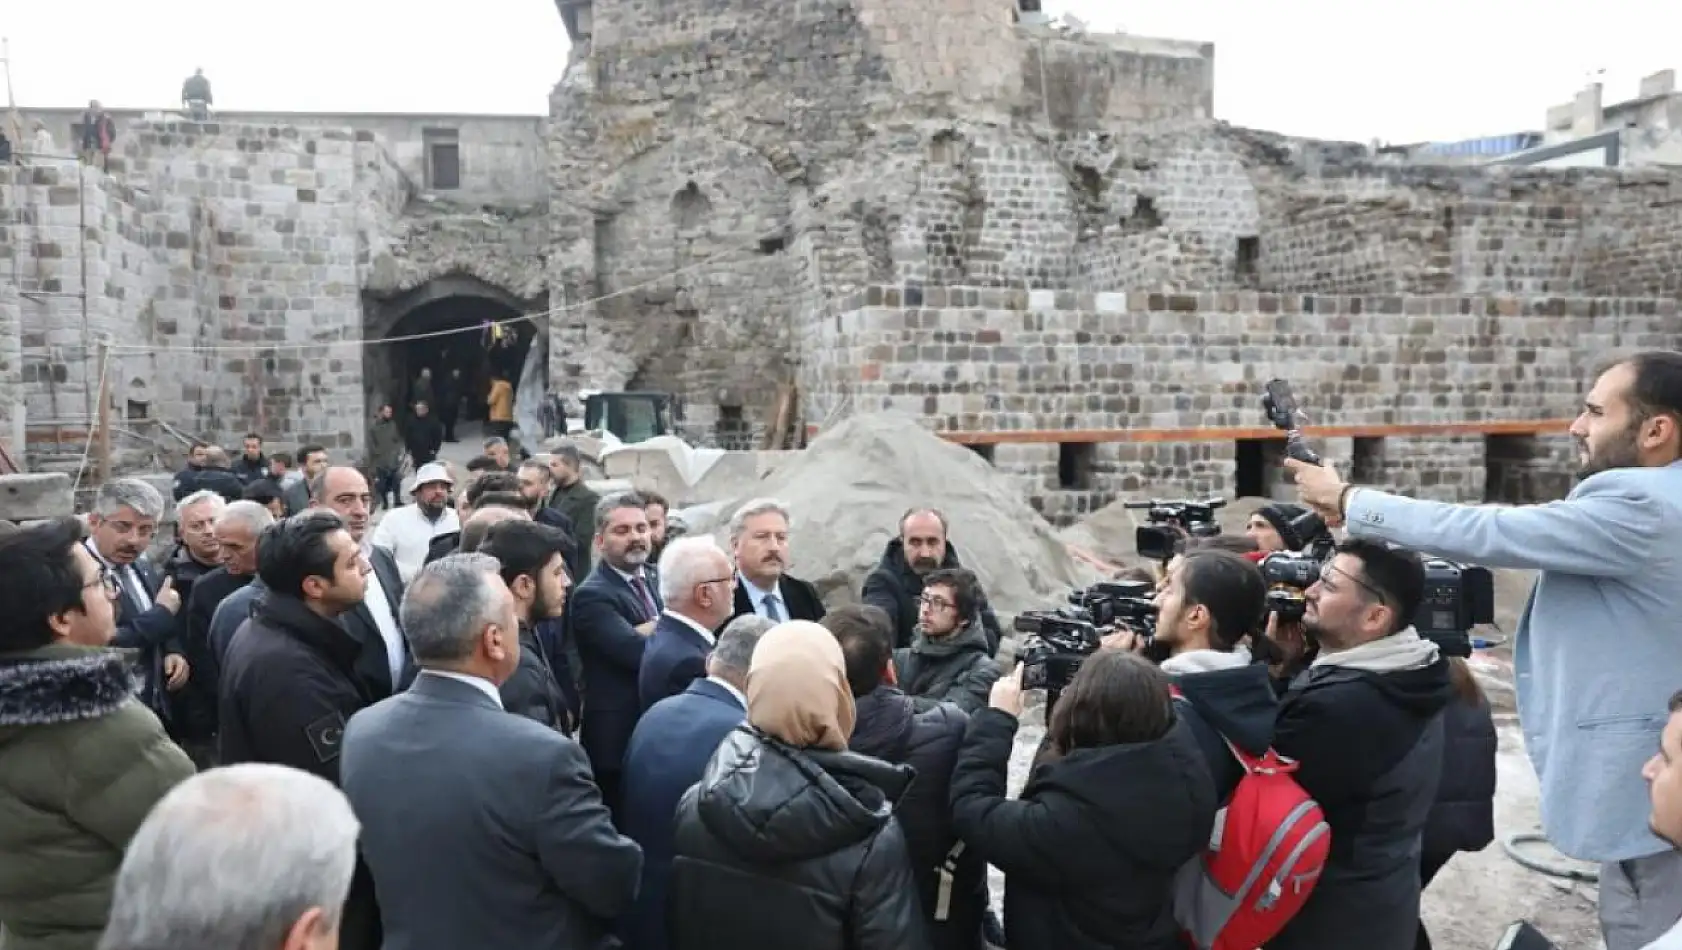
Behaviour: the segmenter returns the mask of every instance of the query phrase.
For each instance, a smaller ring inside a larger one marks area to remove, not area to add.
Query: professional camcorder
[[[1213,513],[1226,504],[1226,498],[1212,497],[1204,500],[1190,500],[1126,502],[1124,509],[1146,511],[1148,524],[1136,528],[1136,550],[1140,556],[1161,561],[1171,560],[1182,536],[1207,537],[1219,535],[1221,531]]]
[[[1418,634],[1435,642],[1446,656],[1466,657],[1471,655],[1470,631],[1475,625],[1494,623],[1494,596],[1493,573],[1487,568],[1460,564],[1442,559],[1425,558],[1425,593],[1412,623]]]
[[[1146,582],[1106,581],[1069,593],[1069,605],[1055,610],[1026,612],[1015,618],[1014,629],[1029,634],[1021,649],[1024,688],[1058,692],[1068,685],[1084,659],[1099,648],[1102,635],[1113,628],[1125,627],[1147,640],[1155,635],[1157,609],[1152,599],[1153,586]]]

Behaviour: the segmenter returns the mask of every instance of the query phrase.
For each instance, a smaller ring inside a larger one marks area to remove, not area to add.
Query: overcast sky
[[[1549,105],[1565,101],[1602,69],[1607,103],[1634,97],[1640,76],[1682,64],[1682,0],[1598,0],[1594,2],[1515,0],[1181,0],[1169,3],[1114,0],[1045,0],[1053,14],[1072,13],[1095,27],[1213,42],[1217,45],[1216,116],[1239,124],[1305,136],[1398,142],[1456,139],[1538,128]],[[567,39],[552,0],[293,0],[280,4],[223,0],[0,0],[0,33],[10,39],[12,81],[18,105],[78,105],[93,97],[123,108],[173,106],[183,78],[200,65],[212,80],[220,108],[263,110],[542,113],[565,61]]]

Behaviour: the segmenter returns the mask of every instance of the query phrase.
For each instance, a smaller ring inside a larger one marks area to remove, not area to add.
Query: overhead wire
[[[777,228],[700,260],[639,282],[582,300],[562,304],[540,311],[494,320],[482,321],[470,326],[392,336],[372,340],[346,339],[303,342],[200,346],[155,345],[111,342],[109,350],[135,354],[177,353],[185,355],[217,353],[277,353],[398,344],[433,339],[537,320],[577,310],[638,292],[696,271],[730,262],[745,251],[759,253],[766,240],[787,235],[787,228]]]

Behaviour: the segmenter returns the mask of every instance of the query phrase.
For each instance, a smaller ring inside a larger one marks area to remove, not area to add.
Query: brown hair
[[[1175,723],[1167,676],[1152,664],[1130,652],[1115,650],[1102,650],[1088,657],[1061,696],[1052,714],[1048,730],[1050,744],[1059,756],[1076,750],[1153,741],[1165,735]]]
[[[1448,657],[1451,684],[1457,699],[1470,706],[1481,706],[1486,701],[1486,697],[1466,659],[1459,657]]]

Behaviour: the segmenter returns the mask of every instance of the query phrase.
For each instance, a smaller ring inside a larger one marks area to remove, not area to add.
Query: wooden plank
[[[948,441],[967,445],[1072,443],[1160,443],[1259,440],[1282,440],[1285,433],[1273,427],[1210,427],[1206,428],[984,431],[944,431],[935,433]],[[1407,437],[1457,435],[1531,435],[1564,433],[1569,429],[1570,420],[1506,420],[1456,423],[1384,424],[1306,427],[1303,432],[1308,438]]]

